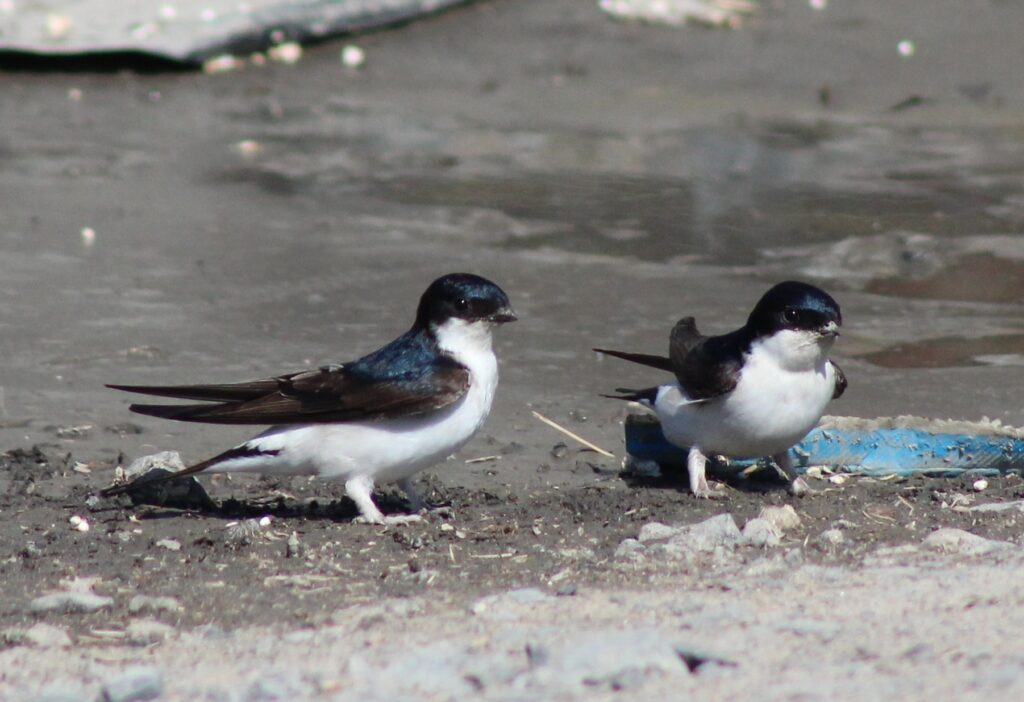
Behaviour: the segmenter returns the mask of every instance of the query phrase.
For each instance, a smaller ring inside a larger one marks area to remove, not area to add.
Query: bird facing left
[[[410,480],[414,474],[446,458],[470,440],[489,415],[498,382],[497,360],[492,347],[492,331],[496,326],[517,320],[505,291],[492,282],[474,274],[456,273],[437,278],[421,296],[412,328],[388,344],[355,361],[250,382],[175,386],[108,385],[115,390],[197,401],[204,404],[134,404],[129,408],[136,413],[181,421],[272,426],[247,441],[161,480],[200,473],[245,472],[275,475],[311,475],[344,482],[346,492],[359,509],[361,521],[378,524],[401,521],[403,517],[385,517],[371,499],[375,484],[395,481],[407,495],[414,512],[423,505]],[[110,496],[130,491],[139,481],[109,487],[100,494]]]

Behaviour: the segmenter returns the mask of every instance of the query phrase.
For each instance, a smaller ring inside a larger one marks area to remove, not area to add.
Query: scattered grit
[[[1024,650],[1017,644],[1024,621],[1024,551],[1019,527],[1024,516],[1024,482],[1017,476],[991,478],[979,489],[973,480],[881,480],[822,475],[810,497],[793,501],[769,475],[732,485],[723,501],[697,501],[672,479],[638,479],[593,462],[591,454],[557,455],[590,476],[575,487],[477,490],[446,486],[428,475],[424,487],[443,507],[408,526],[386,529],[351,524],[354,509],[319,482],[251,480],[213,486],[210,504],[187,510],[87,500],[92,491],[109,482],[114,467],[76,463],[71,457],[39,449],[7,453],[0,474],[0,510],[5,548],[0,609],[0,700],[140,700],[649,699],[1024,699]],[[388,492],[382,503],[394,511],[404,505]]]

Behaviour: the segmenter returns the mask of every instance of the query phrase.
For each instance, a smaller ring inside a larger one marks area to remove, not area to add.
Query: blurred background
[[[320,3],[334,24],[310,20],[311,3],[121,3],[0,1],[0,353],[0,439],[4,448],[53,442],[94,460],[175,447],[191,461],[249,435],[249,430],[177,424],[130,416],[128,398],[103,388],[103,383],[231,381],[353,359],[408,328],[421,290],[439,274],[463,269],[489,276],[507,290],[522,319],[498,338],[503,378],[492,420],[464,454],[492,453],[487,443],[524,449],[523,471],[558,439],[529,415],[532,407],[619,452],[622,407],[596,396],[618,385],[655,384],[658,373],[595,357],[595,344],[661,353],[675,319],[695,314],[704,331],[719,333],[739,326],[762,291],[778,280],[796,277],[822,285],[842,303],[846,327],[835,352],[851,383],[833,414],[990,418],[1024,426],[1024,301],[1024,38],[1024,4],[1005,1],[784,0],[747,4],[657,3],[580,0],[484,0],[461,3]],[[335,31],[379,25],[380,30],[332,37]],[[257,8],[264,22],[237,24]]]

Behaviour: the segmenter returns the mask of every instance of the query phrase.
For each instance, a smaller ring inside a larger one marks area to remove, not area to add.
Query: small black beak
[[[518,317],[510,307],[506,307],[493,314],[488,318],[492,323],[501,324],[517,321]]]
[[[830,321],[819,329],[819,333],[824,336],[835,338],[840,336],[839,327],[837,323],[833,321]]]

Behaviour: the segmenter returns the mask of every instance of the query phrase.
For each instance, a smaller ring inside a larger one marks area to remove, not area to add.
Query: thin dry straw
[[[602,455],[613,459],[615,455],[607,451],[586,440],[536,411],[531,412],[539,420],[576,441],[586,447]]]

